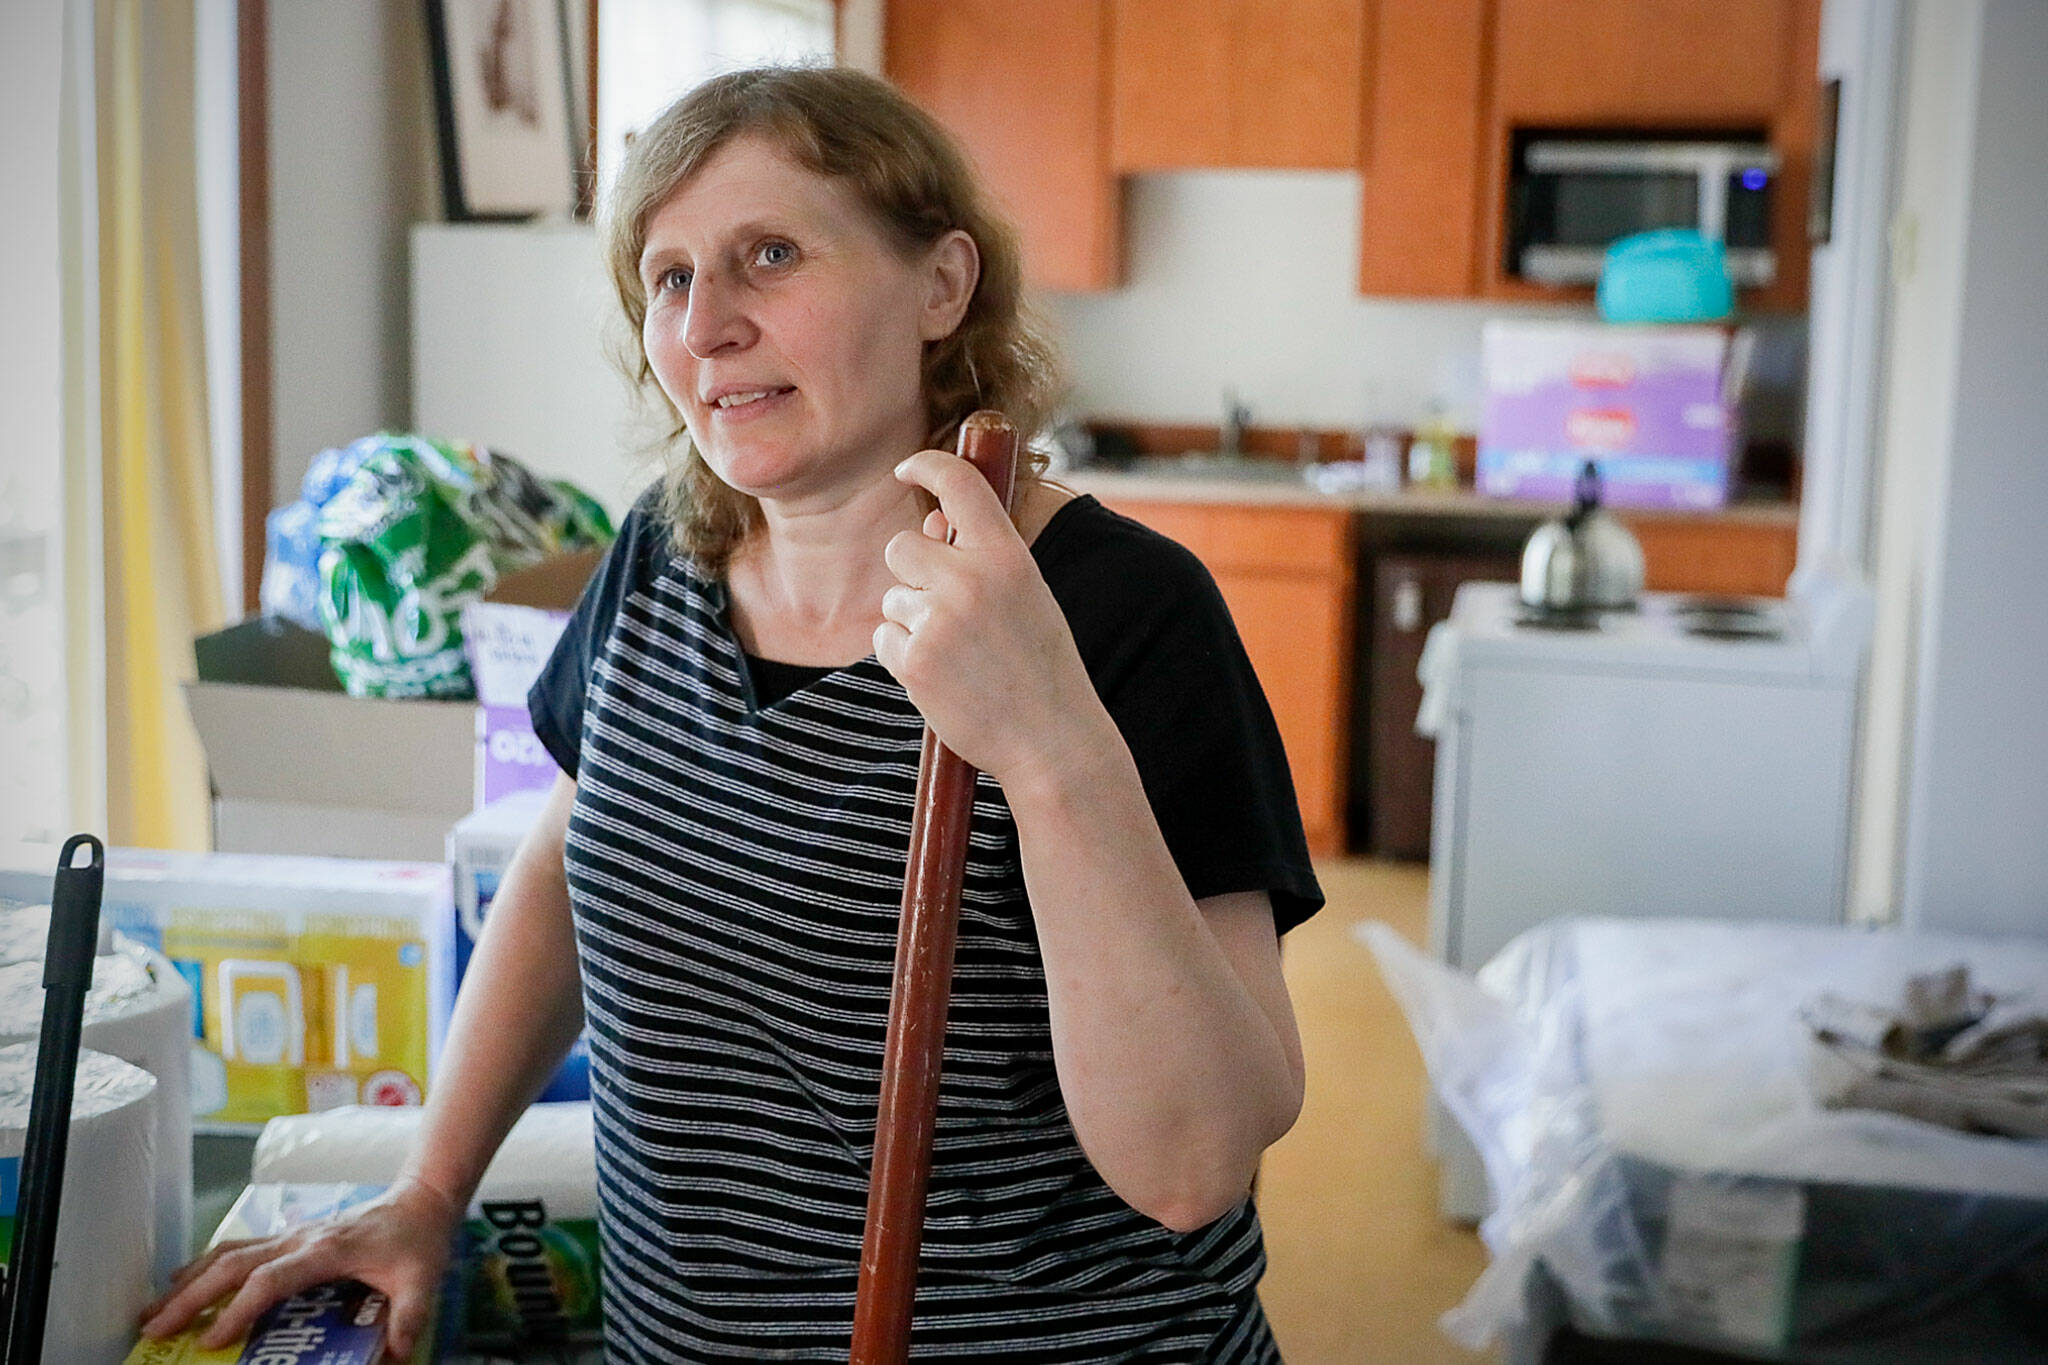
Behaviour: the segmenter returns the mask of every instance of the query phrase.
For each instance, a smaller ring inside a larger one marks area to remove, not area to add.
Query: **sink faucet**
[[[1224,392],[1224,419],[1219,432],[1218,454],[1225,458],[1241,458],[1243,454],[1243,433],[1251,417],[1250,409],[1239,402],[1236,390],[1226,388]]]

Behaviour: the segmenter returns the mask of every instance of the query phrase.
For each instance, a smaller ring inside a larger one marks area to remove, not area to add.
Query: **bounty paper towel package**
[[[77,1069],[42,1359],[72,1365],[117,1365],[134,1339],[136,1317],[151,1300],[155,1221],[148,1214],[155,1196],[154,1078],[135,1066],[93,1050],[80,1050]],[[36,1047],[16,1044],[0,1048],[0,1245],[11,1253],[20,1175],[33,1089]]]
[[[503,873],[545,804],[546,791],[528,790],[504,797],[457,823],[449,836],[449,860],[452,868],[455,914],[450,961],[453,978],[442,995],[450,1009]],[[589,1099],[588,1030],[575,1041],[570,1053],[539,1098],[545,1102]],[[445,1033],[446,1019],[437,1020],[437,1035]]]
[[[434,997],[450,974],[443,964],[453,926],[446,866],[330,858],[174,853],[116,848],[108,854],[103,918],[167,956],[194,992],[192,1031],[202,1046],[192,1054],[192,1112],[198,1128],[230,1131],[280,1115],[353,1104],[418,1105],[424,1097],[437,1020],[445,1020],[448,1006]]]
[[[442,1312],[445,1333],[465,1351],[599,1339],[601,1331],[594,1134],[588,1104],[536,1105],[519,1119],[489,1166],[470,1207]],[[263,1235],[279,1226],[323,1216],[373,1196],[398,1175],[417,1136],[419,1112],[357,1108],[275,1120],[264,1128],[254,1155],[250,1188],[229,1218],[235,1236]]]
[[[190,1072],[192,1045],[192,994],[185,979],[168,960],[124,936],[117,936],[111,951],[98,956],[84,1006],[82,1044],[143,1069],[158,1081],[153,1104],[156,1160],[154,1281],[159,1289],[188,1257],[192,1198]],[[0,966],[0,1044],[31,1043],[39,1038],[44,996],[41,960],[27,960]],[[0,912],[0,937],[5,937],[19,916],[47,924],[47,909]]]

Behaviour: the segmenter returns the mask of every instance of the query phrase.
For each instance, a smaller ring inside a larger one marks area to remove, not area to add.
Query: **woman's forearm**
[[[1177,1229],[1199,1226],[1228,1210],[1248,1189],[1261,1152],[1292,1125],[1301,1103],[1299,1045],[1281,985],[1269,914],[1249,955],[1272,953],[1272,975],[1263,1004],[1188,891],[1159,831],[1131,756],[1106,713],[1082,722],[1084,740],[1032,778],[1006,784],[1044,962],[1055,1060],[1063,1096],[1078,1139],[1108,1184],[1137,1209]]]
[[[468,1204],[493,1155],[520,1114],[535,1100],[582,1026],[578,963],[563,861],[564,840],[575,789],[573,780],[561,777],[500,882],[458,998],[424,1115],[419,1143],[401,1177],[428,1186],[460,1209]]]

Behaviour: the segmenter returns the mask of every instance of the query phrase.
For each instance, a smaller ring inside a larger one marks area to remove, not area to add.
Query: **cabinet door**
[[[1351,682],[1354,640],[1355,522],[1348,510],[1304,507],[1255,507],[1238,504],[1117,501],[1114,509],[1176,540],[1199,557],[1216,580],[1274,715],[1288,760],[1310,850],[1318,856],[1340,854],[1345,847],[1347,790],[1349,778]]]
[[[1763,127],[1772,121],[1787,96],[1787,58],[1794,39],[1791,0],[1498,0],[1495,58],[1495,102],[1501,117],[1511,124],[1654,124],[1660,122]]]
[[[1363,165],[1360,290],[1368,294],[1406,296],[1472,296],[1478,292],[1477,256],[1485,90],[1482,61],[1489,0],[1376,0],[1373,6],[1372,63]]]
[[[1310,851],[1320,856],[1342,853],[1345,841],[1344,821],[1349,760],[1349,666],[1353,639],[1350,594],[1327,580],[1272,573],[1233,571],[1215,577],[1274,715],[1286,753]]]
[[[1645,554],[1645,585],[1649,590],[1782,597],[1796,561],[1796,525],[1789,523],[1751,523],[1727,520],[1668,519],[1640,516],[1623,517],[1641,543]]]
[[[891,79],[942,122],[968,149],[987,187],[1016,223],[1022,236],[1027,273],[1036,286],[1063,290],[1102,289],[1118,283],[1118,195],[1107,161],[1106,0],[1040,0],[1028,6],[1009,0],[890,0],[886,10],[885,67]]]
[[[1185,0],[1111,0],[1111,161],[1118,172],[1229,165],[1232,54],[1230,48],[1229,3],[1190,6]]]
[[[1119,172],[1202,167],[1352,168],[1358,158],[1364,10],[1362,0],[1229,0],[1191,5],[1185,0],[1114,0],[1111,31],[1113,105],[1111,162]]]

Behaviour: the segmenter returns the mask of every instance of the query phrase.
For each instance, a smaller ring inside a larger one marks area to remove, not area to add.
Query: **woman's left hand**
[[[1110,724],[1085,671],[1065,618],[1024,542],[986,480],[967,461],[947,452],[925,449],[897,466],[896,477],[926,489],[940,502],[919,531],[900,532],[886,545],[885,562],[899,582],[885,593],[873,642],[879,661],[900,681],[939,738],[961,758],[1006,784],[1050,773],[1097,741],[1097,726]]]

